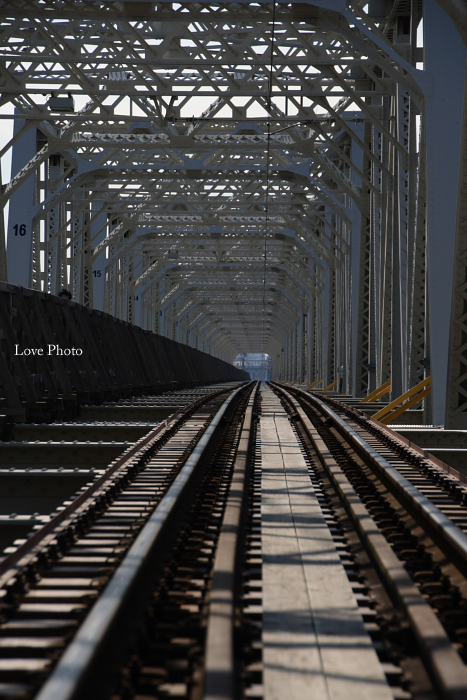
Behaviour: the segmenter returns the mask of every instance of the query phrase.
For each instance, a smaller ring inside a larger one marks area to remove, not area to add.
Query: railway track
[[[241,387],[215,393],[194,402],[189,408],[149,433],[112,464],[103,475],[0,563],[2,621],[0,629],[0,697],[42,697],[83,697],[89,681],[97,698],[101,695],[95,678],[102,677],[105,689],[109,682],[102,669],[114,667],[116,639],[119,653],[123,655],[121,634],[125,627],[129,636],[148,582],[163,561],[168,546],[178,529],[177,520],[218,444],[227,440],[224,435],[244,394],[252,390]],[[229,453],[235,447],[227,444],[224,448]]]
[[[347,697],[351,700],[464,700],[467,696],[467,486],[388,431],[352,409],[293,388],[273,384],[270,388],[253,383],[204,396],[140,439],[88,487],[0,563],[0,698],[35,700],[154,700],[262,700]]]
[[[438,696],[444,698],[467,698],[466,650],[464,644],[467,640],[467,588],[465,579],[467,559],[467,489],[463,483],[407,445],[381,426],[336,401],[277,386],[276,390],[286,404],[304,437],[312,447],[329,483],[337,494],[385,588],[390,594],[394,608],[408,626],[411,642],[422,660]]]

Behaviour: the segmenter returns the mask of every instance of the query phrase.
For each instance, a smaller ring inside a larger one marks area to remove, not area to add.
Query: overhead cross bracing
[[[238,352],[268,352],[274,360],[274,376],[308,382],[326,376],[326,385],[343,372],[345,390],[362,397],[391,378],[394,397],[430,374],[433,378],[433,422],[467,426],[467,354],[464,325],[466,268],[464,257],[465,137],[463,133],[466,23],[462,8],[451,2],[371,0],[369,4],[339,0],[293,3],[115,2],[111,0],[73,2],[8,0],[0,2],[2,117],[15,120],[15,133],[1,153],[13,152],[12,179],[3,186],[2,201],[9,204],[8,253],[2,268],[2,279],[53,293],[70,286],[76,300],[233,362]]]

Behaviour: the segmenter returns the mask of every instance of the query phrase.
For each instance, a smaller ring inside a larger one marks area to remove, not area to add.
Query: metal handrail
[[[392,411],[397,408],[402,404],[408,399],[431,383],[431,376],[426,378],[421,382],[400,396],[389,404],[373,415],[373,418],[381,421],[381,418]],[[422,398],[421,395],[419,399],[417,396],[417,401],[412,402],[411,406],[412,405]],[[404,410],[409,407],[408,405]]]
[[[378,400],[387,393],[391,390],[392,385],[390,380],[389,380],[383,384],[361,400],[360,403],[371,402],[369,401]]]

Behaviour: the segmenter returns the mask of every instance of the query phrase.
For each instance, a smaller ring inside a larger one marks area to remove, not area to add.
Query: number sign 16
[[[26,226],[25,224],[15,224],[13,227],[14,235],[16,236],[20,235],[21,236],[25,236],[27,231]]]

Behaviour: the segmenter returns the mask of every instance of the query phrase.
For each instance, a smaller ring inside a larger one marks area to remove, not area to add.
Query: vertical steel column
[[[344,321],[343,326],[343,353],[342,353],[344,369],[344,385],[343,389],[346,393],[352,391],[351,377],[352,375],[352,349],[353,345],[352,341],[353,337],[352,310],[352,255],[346,255],[343,262],[343,285],[344,293],[343,316]],[[350,245],[350,231],[346,225],[344,225],[345,239]]]
[[[394,196],[394,179],[387,173],[392,171],[393,155],[393,147],[388,138],[382,134],[381,139],[381,160],[385,167],[381,170],[381,226],[382,230],[381,251],[381,312],[380,339],[379,343],[381,350],[381,384],[391,379],[392,352],[392,284],[393,242],[394,233],[393,224],[393,213],[395,205]],[[386,129],[390,131],[391,119],[391,110],[392,98],[386,96],[382,101],[382,119]]]
[[[467,429],[467,80],[466,80],[464,100],[458,197],[453,284],[453,291],[451,319],[451,335],[450,340],[447,397],[447,414],[445,427],[453,429]]]
[[[154,286],[154,317],[155,321],[154,326],[154,332],[160,335],[161,331],[161,318],[162,312],[160,308],[160,288],[159,281],[157,281]]]
[[[43,242],[46,266],[41,272],[44,290],[57,296],[63,287],[67,287],[67,270],[65,261],[67,256],[66,233],[66,204],[58,203],[51,207],[46,217],[45,224],[46,229]],[[60,155],[56,154],[49,157],[48,161],[44,166],[44,179],[46,187],[46,197],[50,195],[59,187],[63,172],[63,159]],[[63,226],[65,226],[65,235],[60,233]],[[63,246],[63,238],[65,243]]]
[[[461,236],[461,215],[456,228],[456,215],[462,135],[466,57],[466,48],[452,20],[434,0],[425,3],[424,25],[426,69],[431,81],[431,92],[426,97],[427,189],[427,255],[431,336],[430,347],[433,406],[433,423],[438,424],[467,426],[464,408],[465,400],[459,389],[464,381],[465,369],[460,370],[459,358],[464,352],[465,341],[461,326],[463,315],[460,308],[462,293],[461,257],[466,253]],[[455,275],[454,305],[452,283],[454,271]],[[449,416],[446,399],[449,392]],[[451,354],[449,339],[452,328]],[[466,185],[461,176],[460,186]]]
[[[80,303],[86,306],[90,306],[92,298],[92,280],[91,249],[91,235],[89,223],[89,204],[87,200],[88,192],[83,188],[78,188],[74,193],[71,205],[72,237],[70,244],[72,255],[72,284],[73,298]]]
[[[8,279],[7,259],[6,254],[6,230],[7,230],[5,218],[5,213],[2,208],[0,219],[0,280],[7,281]],[[0,192],[4,191],[3,190],[3,183],[2,179],[1,166],[0,168]]]
[[[299,378],[298,369],[298,362],[299,350],[298,346],[299,342],[299,329],[298,327],[299,323],[296,319],[293,326],[293,379],[296,380]]]
[[[382,254],[382,243],[381,170],[374,162],[372,166],[371,181],[376,191],[371,193],[371,230],[372,244],[370,296],[372,306],[370,324],[370,359],[369,390],[372,391],[381,384],[381,310]],[[377,125],[372,125],[372,152],[382,161],[382,137]],[[377,105],[380,113],[378,118],[382,118],[382,106]]]
[[[318,377],[318,373],[319,369],[318,367],[319,347],[320,336],[318,328],[318,300],[316,294],[313,297],[311,314],[312,316],[312,336],[313,340],[312,349],[312,364],[311,381],[315,381]]]
[[[177,332],[177,322],[176,307],[175,303],[170,304],[171,320],[171,336],[172,340],[176,340],[177,338],[176,334]]]
[[[105,267],[105,250],[102,250],[94,260],[92,265],[93,287],[93,308],[101,310],[104,310]],[[107,217],[101,205],[95,210],[91,209],[92,219],[91,229],[92,235],[92,246],[95,247],[104,239],[106,232],[106,225]]]
[[[331,215],[331,225],[329,228],[329,233],[331,240],[331,252],[334,259],[334,265],[330,268],[328,282],[329,287],[327,323],[328,327],[327,350],[327,383],[334,381],[334,376],[336,371],[337,359],[337,345],[338,341],[337,328],[338,299],[337,296],[337,280],[336,237],[334,232],[336,225],[336,215]]]
[[[429,359],[426,353],[426,343],[425,334],[429,316],[426,309],[426,186],[425,121],[422,114],[420,128],[419,165],[418,169],[415,223],[415,235],[413,245],[413,274],[412,295],[411,332],[409,349],[410,353],[410,385],[414,386],[428,376],[429,368]]]
[[[301,336],[302,340],[301,353],[301,358],[300,365],[301,369],[300,374],[300,378],[302,382],[307,382],[308,377],[308,373],[307,362],[309,341],[308,340],[308,330],[307,313],[306,309],[302,309],[301,314],[301,327],[302,331]]]
[[[31,175],[12,195],[9,201],[9,207],[7,241],[7,253],[8,281],[13,284],[31,288],[33,284],[33,264],[34,236],[33,225],[35,198],[35,175]],[[33,159],[37,151],[37,129],[33,126],[21,136],[13,148],[11,173],[13,178]],[[21,120],[15,120],[14,131],[14,137],[24,128],[25,122]],[[39,259],[35,262],[39,264]]]
[[[107,263],[105,269],[104,307],[105,312],[115,316],[119,316],[119,301],[120,297],[119,290],[121,282],[119,273],[120,263],[119,258],[115,256],[116,250],[116,245],[110,245],[108,249],[108,254],[110,262]],[[119,224],[118,219],[113,216],[109,215],[107,217],[108,221],[107,226],[109,236]]]
[[[393,258],[393,331],[392,358],[392,396],[398,396],[407,391],[408,375],[408,344],[409,338],[407,325],[409,309],[409,287],[410,283],[409,264],[409,252],[412,235],[409,224],[413,224],[413,216],[411,222],[409,217],[410,199],[414,196],[409,191],[409,169],[408,158],[409,142],[410,98],[404,89],[398,86],[396,93],[394,109],[397,141],[404,147],[405,154],[394,149],[394,167],[395,185],[394,189],[397,197],[397,209],[395,218]]]
[[[351,224],[348,234],[350,249],[349,280],[351,295],[351,301],[349,305],[349,313],[348,317],[351,330],[350,342],[349,387],[353,396],[357,397],[361,382],[361,373],[359,347],[359,323],[360,285],[361,235],[362,215],[356,202],[349,199],[348,204],[350,206]],[[351,160],[359,170],[363,173],[363,150],[352,138],[351,147]],[[363,125],[355,125],[353,128],[360,140],[364,138]],[[362,186],[361,178],[353,171],[352,176],[353,183],[358,187]]]
[[[368,393],[369,385],[369,373],[371,366],[370,327],[371,310],[372,306],[370,293],[371,267],[371,192],[362,185],[359,256],[358,293],[357,317],[355,321],[357,328],[356,359],[355,396],[364,396]],[[371,161],[368,154],[364,151],[362,165],[363,173],[367,180],[371,181]],[[364,125],[364,142],[368,149],[371,149],[371,123],[367,120]]]
[[[135,293],[134,274],[134,258],[124,258],[124,267],[127,272],[126,287],[126,293],[127,321],[133,324],[136,323]]]

